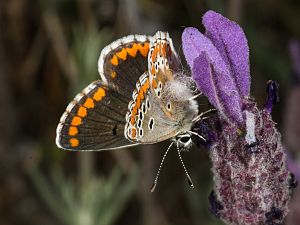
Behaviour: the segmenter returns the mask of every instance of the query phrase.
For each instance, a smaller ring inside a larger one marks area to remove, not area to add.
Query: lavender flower
[[[278,101],[278,96],[277,92],[278,86],[276,82],[270,81],[267,90],[268,95],[267,102],[264,109],[260,110],[250,95],[250,84],[249,51],[246,37],[242,29],[235,23],[215,12],[209,10],[203,17],[203,24],[206,29],[205,35],[194,28],[186,28],[182,34],[183,51],[199,90],[203,92],[219,113],[218,119],[212,121],[217,142],[211,147],[210,155],[213,165],[215,187],[209,199],[211,206],[211,211],[218,217],[228,224],[237,225],[277,225],[281,224],[288,212],[288,204],[290,196],[290,184],[291,177],[286,166],[286,157],[281,142],[281,135],[277,130],[270,114],[274,103]]]
[[[287,164],[290,171],[294,173],[294,178],[300,181],[300,168],[298,164],[296,159],[300,157],[300,144],[299,140],[300,134],[300,107],[299,103],[300,93],[300,44],[299,40],[292,39],[289,43],[289,49],[290,61],[292,62],[292,66],[291,83],[286,97],[286,101],[284,114],[285,116],[284,123],[285,141],[286,149],[288,149],[290,153],[288,156]],[[290,204],[290,212],[287,218],[287,224],[294,225],[299,224],[300,218],[300,203],[299,205],[300,197],[300,193],[298,189],[293,196],[293,198]],[[291,178],[291,185],[295,184]]]

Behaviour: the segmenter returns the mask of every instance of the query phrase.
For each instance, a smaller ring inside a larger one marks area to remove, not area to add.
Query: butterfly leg
[[[195,99],[203,95],[203,93],[201,92],[195,95],[188,99],[190,100],[190,101]]]
[[[207,140],[201,135],[197,133],[192,131],[188,131],[188,133],[192,134],[198,137],[203,141],[206,142]]]
[[[202,117],[201,119],[202,121],[205,120],[209,119],[211,117]]]

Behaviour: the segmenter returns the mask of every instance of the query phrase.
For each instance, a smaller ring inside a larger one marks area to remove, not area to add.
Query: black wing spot
[[[159,89],[162,89],[162,83],[160,81],[158,87],[159,85]]]
[[[152,130],[153,130],[154,120],[152,117],[149,121],[149,129]]]
[[[142,121],[143,118],[143,112],[141,111],[139,111],[139,116]],[[145,108],[143,104],[142,108],[143,108],[142,110],[144,111],[144,107]]]
[[[138,121],[138,125],[136,125],[140,128],[142,124],[142,120],[140,118]]]
[[[147,107],[149,110],[151,106],[150,103],[149,99],[147,97],[146,102]]]
[[[117,126],[116,124],[112,130],[112,133],[115,137],[117,134]]]
[[[143,129],[141,127],[139,130],[139,134],[142,138],[143,134]]]
[[[146,113],[146,107],[144,103],[142,105],[142,109],[143,113]]]

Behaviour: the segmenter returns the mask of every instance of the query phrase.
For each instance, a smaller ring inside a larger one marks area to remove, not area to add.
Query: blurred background
[[[0,0],[0,225],[110,225],[114,224],[173,225],[219,225],[223,224],[209,212],[208,196],[212,188],[211,164],[206,149],[196,148],[182,154],[196,189],[190,189],[175,151],[171,151],[166,160],[162,170],[158,185],[154,193],[149,191],[163,155],[169,142],[154,145],[116,151],[98,152],[68,152],[58,149],[55,144],[55,130],[59,120],[68,103],[77,93],[94,80],[99,78],[97,70],[97,62],[101,49],[112,41],[130,33],[152,35],[158,30],[168,31],[173,39],[175,47],[182,57],[181,36],[184,27],[193,26],[203,31],[200,18],[207,10],[212,9],[238,22],[244,30],[249,41],[252,81],[251,94],[262,108],[266,97],[266,83],[270,78],[280,83],[280,103],[274,107],[273,118],[277,123],[289,156],[289,165],[299,180],[300,144],[300,1],[294,0],[247,0],[193,0],[45,0]],[[294,192],[290,215],[285,224],[300,225],[300,188]]]

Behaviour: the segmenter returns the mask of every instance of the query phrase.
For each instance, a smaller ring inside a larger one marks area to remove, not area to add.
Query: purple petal
[[[218,51],[211,42],[211,41],[202,34],[196,28],[186,28],[183,33],[182,37],[183,45],[183,51],[187,61],[192,71],[192,75],[198,87],[208,98],[211,103],[228,119],[241,123],[243,122],[241,106],[241,99],[239,95],[233,79],[230,75],[228,68]]]
[[[249,56],[249,49],[246,37],[243,31],[239,25],[233,22],[219,14],[213,11],[209,11],[204,14],[203,19],[203,24],[206,29],[206,35],[213,43],[220,53],[222,57],[225,62],[229,67],[230,72],[235,82],[238,89],[239,93],[242,97],[250,95],[250,79]]]
[[[271,114],[274,104],[278,103],[279,101],[279,92],[278,94],[279,84],[275,81],[269,80],[267,84],[267,99],[264,107],[266,111],[267,111]]]
[[[224,74],[220,74],[215,70],[213,65],[209,62],[208,58],[204,52],[194,60],[194,66],[192,70],[192,74],[197,84],[198,82],[199,87],[206,96],[214,96],[213,100],[208,97],[211,103],[219,110],[221,114],[230,119],[239,123],[243,121],[241,109],[241,100],[238,94],[237,90],[232,89],[228,88],[231,85],[226,84],[226,80]]]
[[[192,74],[192,75],[201,92],[203,92],[205,96],[207,96],[211,104],[213,105],[220,110],[223,108],[216,90],[215,82],[214,77],[212,77],[211,65],[205,52],[203,52],[193,61]]]

